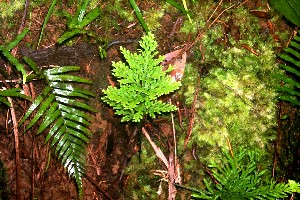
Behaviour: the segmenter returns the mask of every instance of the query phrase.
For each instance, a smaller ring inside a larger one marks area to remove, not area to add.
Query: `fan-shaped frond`
[[[49,128],[49,132],[46,136],[45,142],[50,141],[50,145],[70,176],[74,177],[79,189],[80,194],[82,191],[82,177],[84,173],[85,155],[85,148],[89,140],[91,133],[88,127],[90,124],[91,117],[86,112],[92,112],[95,110],[82,101],[87,100],[93,96],[93,94],[87,90],[74,86],[74,83],[90,83],[90,81],[81,77],[67,74],[70,72],[78,71],[80,67],[74,66],[64,66],[45,70],[44,75],[47,81],[47,85],[33,103],[30,107],[20,123],[21,124],[35,111],[36,113],[33,118],[27,126],[26,131],[34,125],[42,118],[42,121],[37,132],[38,134],[42,133],[45,129]]]

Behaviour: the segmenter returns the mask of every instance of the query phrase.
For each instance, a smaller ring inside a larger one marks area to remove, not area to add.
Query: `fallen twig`
[[[109,200],[113,200],[99,185],[89,176],[86,174],[85,173],[85,178],[94,186],[97,188],[104,197],[105,199]]]
[[[10,109],[13,125],[14,138],[15,146],[15,156],[16,174],[16,199],[21,199],[19,187],[20,179],[20,172],[21,168],[20,163],[20,158],[19,143],[19,139],[18,122],[16,116],[13,102],[11,97],[7,97],[7,98],[11,105]]]
[[[169,168],[169,164],[168,161],[165,156],[161,150],[153,141],[150,136],[147,132],[143,126],[142,128],[142,132],[145,136],[151,145],[155,152],[158,158],[165,164],[166,168]]]

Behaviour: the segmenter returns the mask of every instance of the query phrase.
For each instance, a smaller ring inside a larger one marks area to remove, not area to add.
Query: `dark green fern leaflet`
[[[26,99],[31,100],[31,98],[23,94],[22,93],[22,92],[20,88],[13,88],[9,89],[0,89],[0,104],[2,103],[7,105],[7,106],[11,107],[11,105],[9,101],[8,102],[7,97],[15,97],[22,98]]]
[[[92,93],[85,89],[74,86],[74,83],[92,83],[88,80],[77,76],[69,75],[68,73],[79,70],[80,68],[76,66],[65,66],[48,69],[43,72],[48,84],[43,90],[30,107],[20,123],[21,125],[35,110],[36,112],[33,118],[27,126],[26,131],[36,124],[39,119],[43,119],[37,132],[39,134],[48,128],[50,129],[46,137],[46,142],[49,142],[55,154],[58,157],[70,176],[74,178],[78,186],[80,197],[82,193],[82,178],[84,174],[85,156],[85,149],[91,134],[89,127],[91,118],[87,112],[94,112],[94,109],[83,102],[85,100],[89,100],[93,95]]]
[[[279,98],[280,100],[287,101],[291,103],[296,106],[300,106],[300,100],[299,102],[300,92],[300,79],[299,81],[300,75],[300,38],[299,36],[295,36],[288,47],[288,48],[284,49],[284,53],[278,56],[286,63],[279,66],[281,67],[286,71],[288,75],[276,75],[277,78],[281,80],[285,83],[282,87],[279,88],[279,91],[283,93],[282,94]]]

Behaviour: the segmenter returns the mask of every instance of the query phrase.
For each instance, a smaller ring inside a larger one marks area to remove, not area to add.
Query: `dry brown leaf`
[[[174,68],[174,69],[170,74],[173,80],[176,81],[181,81],[182,78],[184,74],[184,70],[186,63],[186,52],[184,52],[181,56],[180,54],[182,53],[183,49],[179,49],[166,54],[165,55],[165,59],[163,63],[161,64],[164,66],[164,70],[167,69],[169,64],[171,64]]]

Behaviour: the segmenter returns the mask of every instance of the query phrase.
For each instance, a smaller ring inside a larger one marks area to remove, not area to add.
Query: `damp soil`
[[[83,66],[79,74],[90,79],[94,82],[88,88],[97,96],[89,103],[96,111],[91,127],[93,134],[87,149],[86,177],[83,179],[84,199],[90,200],[103,199],[120,199],[120,196],[126,189],[130,175],[125,173],[125,169],[128,165],[132,156],[138,153],[139,145],[138,146],[137,127],[133,124],[120,122],[120,118],[114,114],[112,109],[101,102],[100,98],[104,89],[114,81],[111,75],[111,62],[123,59],[118,48],[122,45],[133,52],[139,46],[136,41],[140,39],[144,32],[138,24],[131,26],[133,22],[127,22],[122,19],[117,19],[120,25],[118,28],[111,28],[108,33],[105,29],[97,30],[98,34],[103,35],[112,41],[119,41],[112,44],[107,50],[107,55],[105,59],[100,59],[96,45],[87,42],[86,38],[80,37],[70,46],[56,46],[55,42],[65,27],[65,22],[57,17],[51,18],[44,37],[44,41],[39,50],[33,50],[27,46],[35,46],[41,27],[41,23],[48,10],[47,6],[33,9],[31,13],[35,20],[26,19],[25,24],[31,21],[31,35],[26,37],[24,41],[17,48],[17,55],[31,57],[38,66],[61,65],[76,65]],[[62,166],[49,149],[49,144],[44,143],[44,135],[35,135],[36,127],[23,134],[24,127],[20,127],[20,134],[21,174],[19,185],[21,199],[58,200],[78,199],[77,189],[73,180],[69,178]],[[1,165],[5,170],[6,179],[1,180],[0,190],[0,199],[16,199],[15,152],[13,128],[9,109],[3,106],[0,109],[0,151]],[[165,13],[161,20],[161,26],[156,34],[159,41],[160,54],[164,54],[178,48],[183,47],[193,40],[192,35],[183,35],[179,31],[179,27],[173,27],[184,17],[179,13]],[[21,101],[15,101],[16,118],[20,119],[28,107],[28,103]],[[37,94],[43,86],[43,82],[35,81],[29,87]],[[244,3],[251,9],[255,9],[262,5],[260,0]],[[155,5],[149,1],[145,1],[140,5],[142,10]],[[22,19],[22,11],[16,18],[16,23],[20,23]],[[5,66],[7,61],[0,58],[0,65]],[[188,52],[188,59],[192,59],[192,53]],[[12,37],[11,33],[1,33]],[[65,9],[72,9],[61,6]],[[14,31],[18,31],[18,26]],[[125,199],[133,199],[129,197]]]

